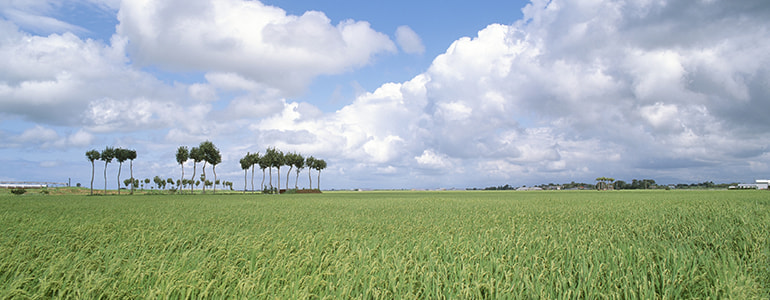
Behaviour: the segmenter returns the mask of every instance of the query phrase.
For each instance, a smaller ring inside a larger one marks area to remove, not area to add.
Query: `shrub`
[[[21,195],[25,193],[26,193],[26,189],[22,188],[13,188],[12,190],[11,188],[11,193],[15,194],[16,195]]]

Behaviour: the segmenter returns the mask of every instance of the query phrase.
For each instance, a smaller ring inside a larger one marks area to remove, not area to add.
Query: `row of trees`
[[[254,171],[257,165],[263,172],[262,189],[267,191],[268,187],[265,183],[266,175],[265,171],[269,171],[269,190],[274,191],[276,187],[280,188],[281,167],[288,166],[289,168],[286,174],[286,189],[289,190],[289,179],[292,171],[296,169],[295,189],[298,189],[298,179],[302,169],[308,168],[308,176],[310,188],[312,188],[312,179],[310,170],[314,169],[318,171],[317,186],[320,191],[320,172],[328,166],[323,159],[318,159],[312,156],[306,157],[296,152],[286,153],[273,147],[266,149],[264,155],[257,153],[247,153],[240,161],[241,167],[244,171],[244,193],[247,188],[247,173],[251,168],[251,187],[254,191]],[[176,158],[181,167],[181,178],[175,182],[180,190],[189,184],[191,193],[194,187],[203,183],[203,193],[205,194],[207,186],[213,186],[216,193],[216,186],[221,183],[216,174],[216,166],[222,162],[222,157],[220,151],[212,142],[207,140],[194,147],[181,146],[177,149]],[[133,160],[137,158],[137,152],[132,149],[105,147],[104,151],[90,150],[85,153],[86,157],[92,164],[92,172],[90,188],[93,196],[93,184],[95,172],[95,161],[100,160],[105,162],[104,173],[105,184],[104,189],[106,195],[107,185],[107,167],[115,158],[120,164],[117,174],[117,180],[118,194],[120,194],[120,179],[123,161],[131,160],[131,178],[124,181],[125,187],[131,186],[131,194],[133,194],[136,187],[141,182],[133,177]],[[190,160],[193,160],[193,173],[190,179],[184,179],[184,164]],[[156,176],[155,182],[159,189],[167,182],[173,185],[174,180],[163,180]],[[206,167],[210,163],[214,177],[213,181],[207,180]],[[196,181],[197,164],[203,162],[201,179]],[[275,186],[273,185],[272,172],[275,167],[278,178]],[[225,182],[229,185],[232,190],[232,182]],[[149,179],[144,179],[145,183],[149,184]]]
[[[120,176],[122,168],[122,163],[130,159],[131,178],[131,182],[136,182],[133,178],[133,160],[137,158],[137,151],[130,149],[107,147],[102,151],[100,152],[94,149],[90,150],[85,153],[86,157],[92,164],[92,174],[90,188],[90,194],[93,195],[93,184],[95,169],[95,161],[100,160],[105,162],[104,173],[104,179],[105,183],[104,190],[106,195],[107,181],[107,165],[115,158],[119,163],[119,169],[117,175],[117,180],[118,194],[120,194]],[[136,185],[132,183],[131,194],[133,194]]]
[[[596,189],[601,190],[613,189],[614,188],[613,183],[615,180],[614,178],[606,177],[600,177],[596,178],[597,183],[596,185]]]
[[[205,183],[207,180],[205,168],[207,164],[211,164],[214,177],[214,182],[218,181],[216,173],[216,166],[222,162],[221,154],[219,150],[212,142],[207,140],[199,144],[199,147],[193,147],[188,150],[188,146],[180,146],[177,151],[176,156],[177,162],[181,165],[182,173],[180,181],[184,180],[184,163],[191,159],[193,160],[194,166],[193,174],[190,182],[195,182],[195,176],[197,165],[198,163],[203,162],[202,173],[201,180]],[[203,192],[205,195],[206,184],[203,184]],[[193,186],[194,185],[190,184],[190,190],[192,194]],[[216,193],[216,185],[214,185],[214,193]]]
[[[656,180],[652,179],[642,179],[640,180],[636,179],[632,179],[631,184],[621,180],[615,181],[615,188],[620,190],[621,189],[652,189],[657,188]]]
[[[318,177],[317,186],[320,191],[320,178],[321,170],[325,169],[327,165],[325,161],[311,156],[306,158],[301,154],[294,152],[285,154],[280,150],[273,147],[268,147],[263,155],[248,152],[239,162],[241,167],[244,171],[244,194],[247,189],[248,181],[247,183],[248,172],[251,168],[251,189],[254,190],[254,171],[258,165],[263,172],[262,183],[261,185],[263,190],[267,190],[268,188],[265,184],[265,169],[269,171],[269,190],[274,192],[275,188],[272,183],[272,168],[276,168],[277,172],[277,185],[280,186],[280,169],[283,165],[290,167],[286,174],[286,189],[289,190],[289,180],[292,169],[296,168],[295,189],[298,189],[298,179],[302,169],[308,167],[308,175],[310,188],[312,189],[312,179],[310,170],[314,169],[318,171]]]

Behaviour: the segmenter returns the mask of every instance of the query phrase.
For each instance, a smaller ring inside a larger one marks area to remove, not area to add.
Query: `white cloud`
[[[419,35],[415,32],[408,26],[399,26],[396,31],[395,35],[396,37],[396,41],[401,49],[405,52],[411,54],[422,54],[425,52],[425,48]]]
[[[378,171],[386,168],[450,169],[462,165],[462,174],[484,174],[476,179],[484,182],[495,177],[514,179],[527,178],[553,180],[604,175],[630,179],[636,176],[690,178],[689,172],[722,176],[725,168],[745,159],[756,159],[767,155],[767,149],[758,145],[770,138],[763,130],[769,127],[767,121],[751,111],[768,106],[770,74],[770,44],[761,35],[769,29],[761,16],[744,11],[746,18],[739,21],[731,15],[716,14],[722,18],[712,19],[722,3],[697,3],[695,10],[678,5],[664,6],[657,2],[633,3],[610,1],[580,2],[536,1],[524,9],[526,19],[511,26],[491,25],[472,38],[460,38],[435,60],[427,72],[404,84],[386,83],[375,91],[360,96],[351,104],[324,118],[306,122],[300,116],[280,125],[284,128],[301,128],[317,136],[315,149],[327,149],[341,160],[373,165]],[[713,36],[701,35],[684,41],[675,39],[656,39],[646,25],[654,25],[664,18],[667,26],[656,28],[662,32],[694,31],[690,23],[703,24],[716,31]],[[669,17],[683,14],[685,9],[696,12],[683,19]],[[723,29],[707,25],[707,20],[727,26]],[[418,168],[409,164],[403,157],[413,157]],[[408,96],[405,92],[407,86],[418,93]],[[753,135],[744,134],[745,128],[754,128]],[[758,30],[735,30],[746,25]],[[346,174],[358,174],[353,167]],[[752,56],[752,63],[741,60]]]
[[[447,155],[437,153],[430,149],[426,149],[420,156],[414,157],[419,166],[423,168],[436,169],[449,169],[453,166],[450,159]]]
[[[33,126],[35,127],[28,128],[18,135],[10,138],[12,144],[6,144],[5,147],[12,147],[33,148],[38,147],[43,149],[54,148],[63,149],[73,147],[85,147],[91,144],[94,138],[92,134],[83,130],[67,135],[60,135],[56,130],[39,125]]]
[[[392,41],[365,22],[344,21],[334,26],[322,12],[309,12],[297,17],[255,1],[147,1],[122,1],[119,30],[108,45],[66,33],[43,36],[29,35],[8,21],[0,20],[0,85],[0,108],[4,115],[42,124],[16,131],[2,130],[4,147],[83,147],[91,144],[130,141],[150,151],[142,157],[156,165],[147,169],[157,173],[175,165],[163,163],[177,145],[194,145],[205,139],[214,139],[228,159],[271,146],[326,158],[331,168],[323,172],[331,186],[420,187],[433,184],[467,186],[501,183],[521,184],[582,180],[608,175],[620,179],[668,177],[674,180],[732,180],[761,173],[770,152],[766,107],[770,107],[770,46],[766,4],[760,1],[717,2],[615,1],[534,1],[524,9],[524,19],[511,25],[491,24],[473,37],[457,39],[425,72],[408,81],[385,83],[373,91],[363,93],[335,112],[323,112],[313,104],[287,99],[318,75],[341,73],[367,64],[378,54],[396,51]],[[146,65],[169,72],[199,70],[205,81],[188,84],[164,82],[138,68]],[[396,39],[403,52],[413,51],[404,35],[396,33]],[[223,164],[221,173],[240,174],[236,164]],[[103,137],[112,132],[135,133],[130,137]]]
[[[31,30],[35,32],[47,33],[54,32],[60,33],[67,32],[80,33],[87,32],[87,30],[81,27],[67,23],[51,17],[34,14],[24,11],[10,8],[2,9],[2,15],[13,22]]]
[[[265,5],[257,1],[230,0],[185,2],[140,0],[142,1],[123,1],[118,16],[120,22],[117,33],[128,38],[130,54],[139,64],[160,66],[172,70],[196,70],[220,73],[234,73],[245,78],[280,89],[288,94],[295,94],[304,89],[311,79],[322,74],[336,74],[368,64],[373,56],[380,53],[395,51],[395,44],[385,35],[373,30],[367,22],[346,20],[334,26],[322,12],[310,11],[300,16],[287,15],[282,9]]]

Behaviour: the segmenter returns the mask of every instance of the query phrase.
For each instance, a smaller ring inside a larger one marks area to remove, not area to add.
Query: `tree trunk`
[[[248,170],[244,170],[244,189],[243,193],[245,194],[246,193],[247,185],[247,178]]]
[[[94,161],[90,161],[92,162],[92,175],[91,182],[90,195],[93,195],[93,184],[95,172],[95,166]]]
[[[216,193],[217,177],[215,170],[216,165],[213,164],[212,167],[212,172],[213,172],[215,177],[213,183],[213,193]]]
[[[291,171],[293,167],[293,166],[287,171],[286,180],[286,190],[290,189],[289,188],[289,180]]]
[[[251,184],[252,192],[254,192],[254,169],[255,169],[254,165],[252,165],[251,170],[252,171],[251,174]]]
[[[120,195],[120,176],[122,168],[122,162],[120,162],[119,165],[119,169],[117,177],[118,189],[118,195]]]
[[[272,181],[272,167],[268,168],[269,172],[268,171],[269,175],[269,182],[271,191],[271,193],[273,188]]]
[[[280,190],[280,167],[281,166],[277,167],[277,189]]]
[[[134,194],[135,184],[133,176],[133,169],[132,164],[133,166],[133,160],[131,160],[130,163],[130,168],[131,186],[131,193],[129,194],[133,195]]]
[[[318,170],[318,178],[317,183],[318,189],[320,192],[320,178],[321,170]]]
[[[311,172],[312,174],[310,167],[308,170],[309,185],[309,189],[313,190],[312,189],[312,183]]]
[[[298,169],[296,174],[295,183],[295,189],[298,189],[298,178],[300,173],[300,169]]]
[[[262,168],[263,172],[262,183],[261,182],[261,187],[264,191],[265,185],[264,186],[265,177],[265,170],[266,169]]]
[[[180,194],[182,193],[182,189],[183,183],[182,185],[184,178],[184,167],[183,163],[179,164],[181,165],[182,173],[181,178],[179,183],[180,187],[178,187],[178,188],[180,192]]]
[[[194,169],[191,180],[191,194],[193,194],[193,190],[195,185],[195,177],[197,165],[197,162],[194,161]]]
[[[106,195],[107,179],[107,162],[105,162],[104,175],[104,195]]]
[[[206,160],[205,162],[204,160],[204,164],[202,168],[203,181],[203,185],[202,194],[205,194],[206,188],[206,182],[207,178],[206,177],[205,168],[207,164]]]

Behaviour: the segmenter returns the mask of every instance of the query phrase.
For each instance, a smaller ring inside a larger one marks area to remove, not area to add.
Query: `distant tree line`
[[[619,190],[628,189],[626,190],[637,189],[656,189],[658,186],[654,179],[642,179],[640,180],[636,179],[632,179],[631,183],[628,183],[622,180],[618,180],[618,181],[614,183],[614,188]]]
[[[535,187],[539,187],[545,190],[549,190],[560,189],[564,190],[579,189],[595,189],[604,190],[608,189],[623,190],[654,189],[668,189],[672,188],[679,189],[725,189],[732,185],[738,185],[738,183],[724,183],[716,184],[712,181],[707,181],[700,183],[692,183],[688,184],[684,183],[667,185],[658,185],[654,179],[633,179],[629,182],[606,177],[599,177],[596,184],[577,182],[573,181],[569,183],[559,184],[550,183],[546,184],[535,185]],[[518,188],[507,184],[500,186],[492,186],[481,189],[475,188],[470,188],[467,190],[515,190]]]

